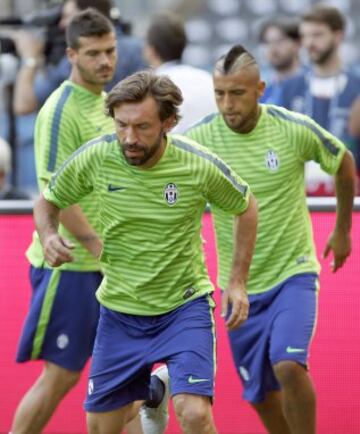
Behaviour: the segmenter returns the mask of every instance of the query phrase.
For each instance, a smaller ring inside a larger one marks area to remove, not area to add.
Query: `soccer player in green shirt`
[[[85,406],[90,434],[100,433],[117,434],[138,409],[138,402],[148,398],[148,386],[152,364],[161,361],[167,363],[175,410],[184,432],[196,434],[216,434],[211,408],[211,399],[213,395],[215,360],[215,343],[212,294],[213,288],[206,271],[201,238],[201,218],[207,202],[213,203],[235,218],[233,267],[230,272],[229,283],[224,292],[222,312],[232,305],[226,325],[232,331],[247,318],[248,308],[246,281],[256,235],[257,209],[247,184],[214,154],[192,141],[181,136],[170,137],[167,133],[179,119],[178,110],[182,100],[181,92],[168,77],[146,71],[134,74],[121,82],[109,93],[106,106],[110,115],[114,119],[116,134],[106,135],[84,145],[66,161],[54,176],[35,206],[35,220],[47,260],[53,267],[72,262],[73,255],[69,242],[58,233],[59,211],[96,192],[99,198],[99,217],[102,229],[103,246],[98,252],[105,276],[97,294],[101,309]]]
[[[325,257],[332,251],[334,256],[333,269],[334,273],[343,265],[351,250],[350,229],[355,177],[355,168],[352,156],[342,143],[306,116],[276,106],[258,104],[266,84],[260,78],[258,65],[252,55],[239,45],[234,47],[216,63],[213,76],[215,94],[219,112],[209,116],[189,130],[187,135],[215,152],[250,184],[259,206],[259,222],[256,246],[249,273],[248,286],[250,306],[249,318],[243,326],[229,332],[234,361],[244,387],[244,398],[252,403],[270,434],[315,434],[315,393],[307,368],[309,345],[314,332],[317,312],[317,280],[320,269],[316,256],[309,213],[306,204],[304,177],[304,164],[311,159],[317,161],[324,170],[335,176],[337,203],[336,224],[325,249]],[[219,207],[213,207],[219,263],[219,287],[226,288],[231,262],[233,222]]]
[[[82,370],[92,351],[99,314],[99,305],[94,294],[102,279],[96,254],[101,243],[97,234],[99,230],[97,219],[98,212],[96,195],[94,194],[62,212],[59,232],[74,245],[74,261],[54,270],[44,257],[38,234],[34,232],[33,241],[27,253],[31,266],[30,275],[33,294],[29,311],[23,329],[17,355],[17,362],[40,359],[45,361],[42,373],[20,402],[13,421],[12,433],[40,434],[65,394],[78,382]],[[94,10],[87,10],[75,16],[67,30],[68,58],[72,65],[71,75],[49,98],[40,111],[36,121],[35,138],[36,167],[39,189],[43,190],[53,174],[70,155],[86,141],[113,130],[113,123],[104,113],[105,94],[102,87],[113,78],[116,62],[116,42],[114,28],[110,21]]]

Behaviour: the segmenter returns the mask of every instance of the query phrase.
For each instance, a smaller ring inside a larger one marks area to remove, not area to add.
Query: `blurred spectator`
[[[54,89],[58,87],[70,74],[71,67],[65,54],[58,64],[54,66],[44,66],[44,43],[29,32],[18,32],[16,40],[18,52],[23,62],[17,77],[14,102],[15,113],[20,115],[33,112],[39,108]],[[115,24],[117,38],[118,60],[117,69],[113,81],[106,87],[109,89],[120,80],[134,72],[144,68],[145,64],[142,55],[142,43],[136,38],[124,33],[122,22],[118,19]],[[78,12],[92,6],[109,18],[113,9],[111,0],[66,0],[63,6],[59,26],[64,30],[73,16]]]
[[[26,199],[30,198],[26,193],[19,191],[11,185],[9,181],[9,177],[11,170],[11,149],[9,144],[4,140],[0,137],[0,200]]]
[[[357,99],[353,105],[350,113],[349,124],[349,130],[352,135],[360,140],[360,98],[357,98]]]
[[[0,137],[3,137],[5,140],[10,141],[10,121],[9,117],[12,115],[8,112],[11,107],[10,101],[11,95],[11,88],[14,84],[17,68],[18,61],[16,57],[12,53],[4,52],[0,41]]]
[[[360,95],[360,79],[351,72],[344,69],[340,55],[340,47],[344,37],[345,27],[345,19],[337,8],[324,5],[316,5],[302,16],[300,31],[303,46],[307,52],[311,63],[311,67],[297,76],[283,82],[281,92],[280,104],[289,109],[305,113],[344,142],[353,153],[356,159],[358,172],[360,167],[360,142],[359,137],[354,137],[349,129],[349,119],[353,118],[352,111],[360,101],[356,101]],[[307,187],[309,193],[318,194],[333,194],[334,188],[332,177],[324,176],[318,165],[311,164],[307,168]]]
[[[267,103],[278,104],[280,96],[280,85],[281,81],[290,77],[300,72],[302,68],[299,58],[300,45],[299,22],[289,17],[274,18],[264,23],[260,31],[259,38],[260,42],[265,46],[265,53],[271,69],[269,77],[266,81],[266,88],[261,101]]]
[[[213,93],[212,77],[209,73],[201,69],[181,63],[183,53],[187,43],[187,37],[183,23],[178,16],[169,12],[163,12],[153,17],[147,32],[144,55],[149,64],[154,68],[158,74],[163,74],[169,76],[182,92],[184,101],[180,109],[180,113],[182,118],[172,132],[183,132],[194,123],[210,113],[217,112],[217,109]]]
[[[13,106],[16,115],[17,149],[17,184],[32,192],[37,191],[34,158],[34,140],[33,133],[37,111],[43,104],[47,98],[70,74],[71,67],[64,50],[63,57],[56,63],[49,64],[45,63],[45,41],[40,38],[41,32],[32,32],[23,30],[17,32],[14,36],[18,53],[21,60],[21,65],[16,78]],[[139,39],[124,33],[124,23],[118,18],[114,23],[117,37],[118,60],[117,69],[113,81],[107,86],[108,90],[121,79],[145,66],[142,55],[143,47]],[[62,7],[59,25],[63,32],[71,19],[77,12],[91,6],[98,10],[108,17],[113,10],[111,0],[66,0]]]

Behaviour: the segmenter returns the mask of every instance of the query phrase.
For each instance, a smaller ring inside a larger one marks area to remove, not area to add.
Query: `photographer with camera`
[[[21,66],[16,81],[14,100],[14,110],[17,115],[24,115],[37,111],[51,93],[55,89],[69,76],[71,68],[64,50],[62,59],[55,65],[47,65],[44,56],[45,41],[40,41],[39,38],[27,31],[22,31],[17,33],[15,40],[18,53],[21,59]],[[136,71],[142,69],[146,66],[142,56],[142,43],[135,37],[128,34],[128,25],[118,18],[113,21],[116,32],[118,57],[118,62],[114,78],[107,88],[108,90],[117,82]],[[88,7],[93,7],[110,19],[114,9],[111,0],[66,0],[61,10],[61,15],[58,25],[64,32],[72,16]]]
[[[15,54],[15,46],[11,38],[0,37],[0,137],[8,141],[12,141],[11,120],[12,113],[11,106],[11,100],[14,82],[18,65],[18,60]]]
[[[64,32],[57,25],[61,16],[62,4],[39,11],[35,11],[31,14],[23,16],[5,16],[0,18],[0,136],[9,142],[13,153],[11,182],[15,185],[19,185],[29,193],[36,194],[37,190],[34,161],[33,140],[36,110],[24,115],[20,115],[14,112],[14,89],[18,71],[23,69],[23,63],[31,64],[30,56],[34,56],[34,50],[38,51],[44,65],[56,65],[63,56],[66,48]],[[21,92],[21,96],[28,103],[26,92]],[[25,67],[26,73],[31,72],[31,68]],[[31,81],[26,78],[25,83]]]

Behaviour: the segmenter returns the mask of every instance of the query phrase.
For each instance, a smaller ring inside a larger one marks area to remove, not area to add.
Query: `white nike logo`
[[[204,378],[206,379],[202,378],[193,378],[192,374],[190,377],[189,375],[188,381],[191,385],[192,384],[203,382],[207,382],[211,380]]]
[[[305,352],[305,349],[300,348],[296,348],[289,346],[286,348],[286,352],[289,353],[300,353]]]

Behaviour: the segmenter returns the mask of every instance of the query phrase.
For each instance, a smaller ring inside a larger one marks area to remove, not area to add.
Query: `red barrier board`
[[[354,217],[353,238],[353,253],[344,268],[334,275],[330,271],[329,261],[322,261],[321,286],[319,301],[319,314],[317,330],[312,346],[310,366],[318,397],[318,434],[360,434],[360,428],[360,249],[360,213],[355,213]],[[0,273],[1,277],[0,286],[0,434],[9,432],[13,413],[19,400],[32,383],[41,369],[41,361],[18,365],[14,363],[17,341],[30,298],[30,289],[28,279],[28,265],[23,253],[30,241],[33,228],[31,216],[4,216],[0,217]],[[241,387],[231,360],[225,329],[217,311],[218,359],[218,370],[214,408],[214,412],[219,434],[264,434],[265,430],[257,419],[253,411],[241,398]],[[65,399],[46,429],[44,433],[57,433],[76,434],[85,433],[85,419],[82,404],[86,388],[86,371],[77,386]],[[335,213],[312,213],[316,244],[320,255],[334,223]],[[210,215],[205,215],[204,220],[204,234],[208,268],[214,282],[216,274],[216,256]],[[173,411],[167,433],[180,433]]]

